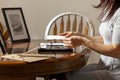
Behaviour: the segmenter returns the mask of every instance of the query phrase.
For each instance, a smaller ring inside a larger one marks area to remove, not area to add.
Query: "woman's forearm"
[[[96,42],[103,43],[103,38],[100,36],[90,36],[89,39]]]
[[[90,40],[90,41],[84,43],[84,45],[90,48],[90,49],[94,50],[99,53],[104,55],[113,57],[118,58],[120,58],[120,46],[118,45],[119,46],[115,46],[111,44],[104,44]]]

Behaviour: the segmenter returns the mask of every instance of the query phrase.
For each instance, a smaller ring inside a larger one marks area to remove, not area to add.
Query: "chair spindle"
[[[56,20],[53,27],[53,35],[57,35],[57,25]]]
[[[1,22],[0,25],[0,30],[2,34],[3,32],[3,30],[4,32]]]
[[[8,40],[9,37],[8,30],[6,30],[3,32],[3,36],[5,40]]]
[[[83,25],[83,17],[81,17],[78,29],[79,34],[80,33],[82,33]]]
[[[76,32],[77,21],[76,16],[76,14],[73,21],[73,25],[72,30],[74,32]]]
[[[0,24],[0,30],[5,40],[8,40],[9,36],[8,31],[6,28],[5,32],[1,23]]]
[[[70,15],[68,15],[67,23],[66,30],[66,31],[70,31]]]
[[[62,16],[60,24],[60,33],[63,33],[64,31],[64,21]]]
[[[85,28],[84,26],[84,34],[87,35],[88,35],[88,31],[89,25],[87,21]]]

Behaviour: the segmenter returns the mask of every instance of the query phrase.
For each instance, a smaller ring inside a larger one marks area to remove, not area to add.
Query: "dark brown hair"
[[[102,19],[106,14],[107,12],[107,16],[105,20],[110,20],[110,19],[118,8],[120,7],[120,0],[100,0],[100,3],[96,6],[93,7],[97,8],[101,8],[102,10],[101,9],[101,14],[99,15],[99,19]]]

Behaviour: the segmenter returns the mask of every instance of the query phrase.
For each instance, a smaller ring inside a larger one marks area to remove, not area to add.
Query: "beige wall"
[[[91,6],[98,3],[98,0],[0,0],[0,8],[13,7],[22,7],[24,14],[27,25],[30,35],[32,39],[41,39],[43,38],[45,29],[48,23],[51,19],[53,17],[58,14],[62,12],[68,11],[81,12],[86,15],[90,17],[94,22],[97,36],[98,34],[98,29],[99,23],[97,19],[97,18],[99,14],[99,10],[96,9]],[[4,20],[2,14],[2,12],[0,12],[1,13],[0,18],[0,20],[5,27],[5,25]]]

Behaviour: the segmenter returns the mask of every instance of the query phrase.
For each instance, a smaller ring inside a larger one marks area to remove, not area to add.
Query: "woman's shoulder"
[[[114,14],[114,17],[120,16],[120,7],[119,7]]]
[[[120,8],[118,8],[114,14],[111,20],[112,20],[115,24],[117,20],[118,23],[118,19],[120,22]]]
[[[116,10],[115,14],[120,14],[120,7]]]

